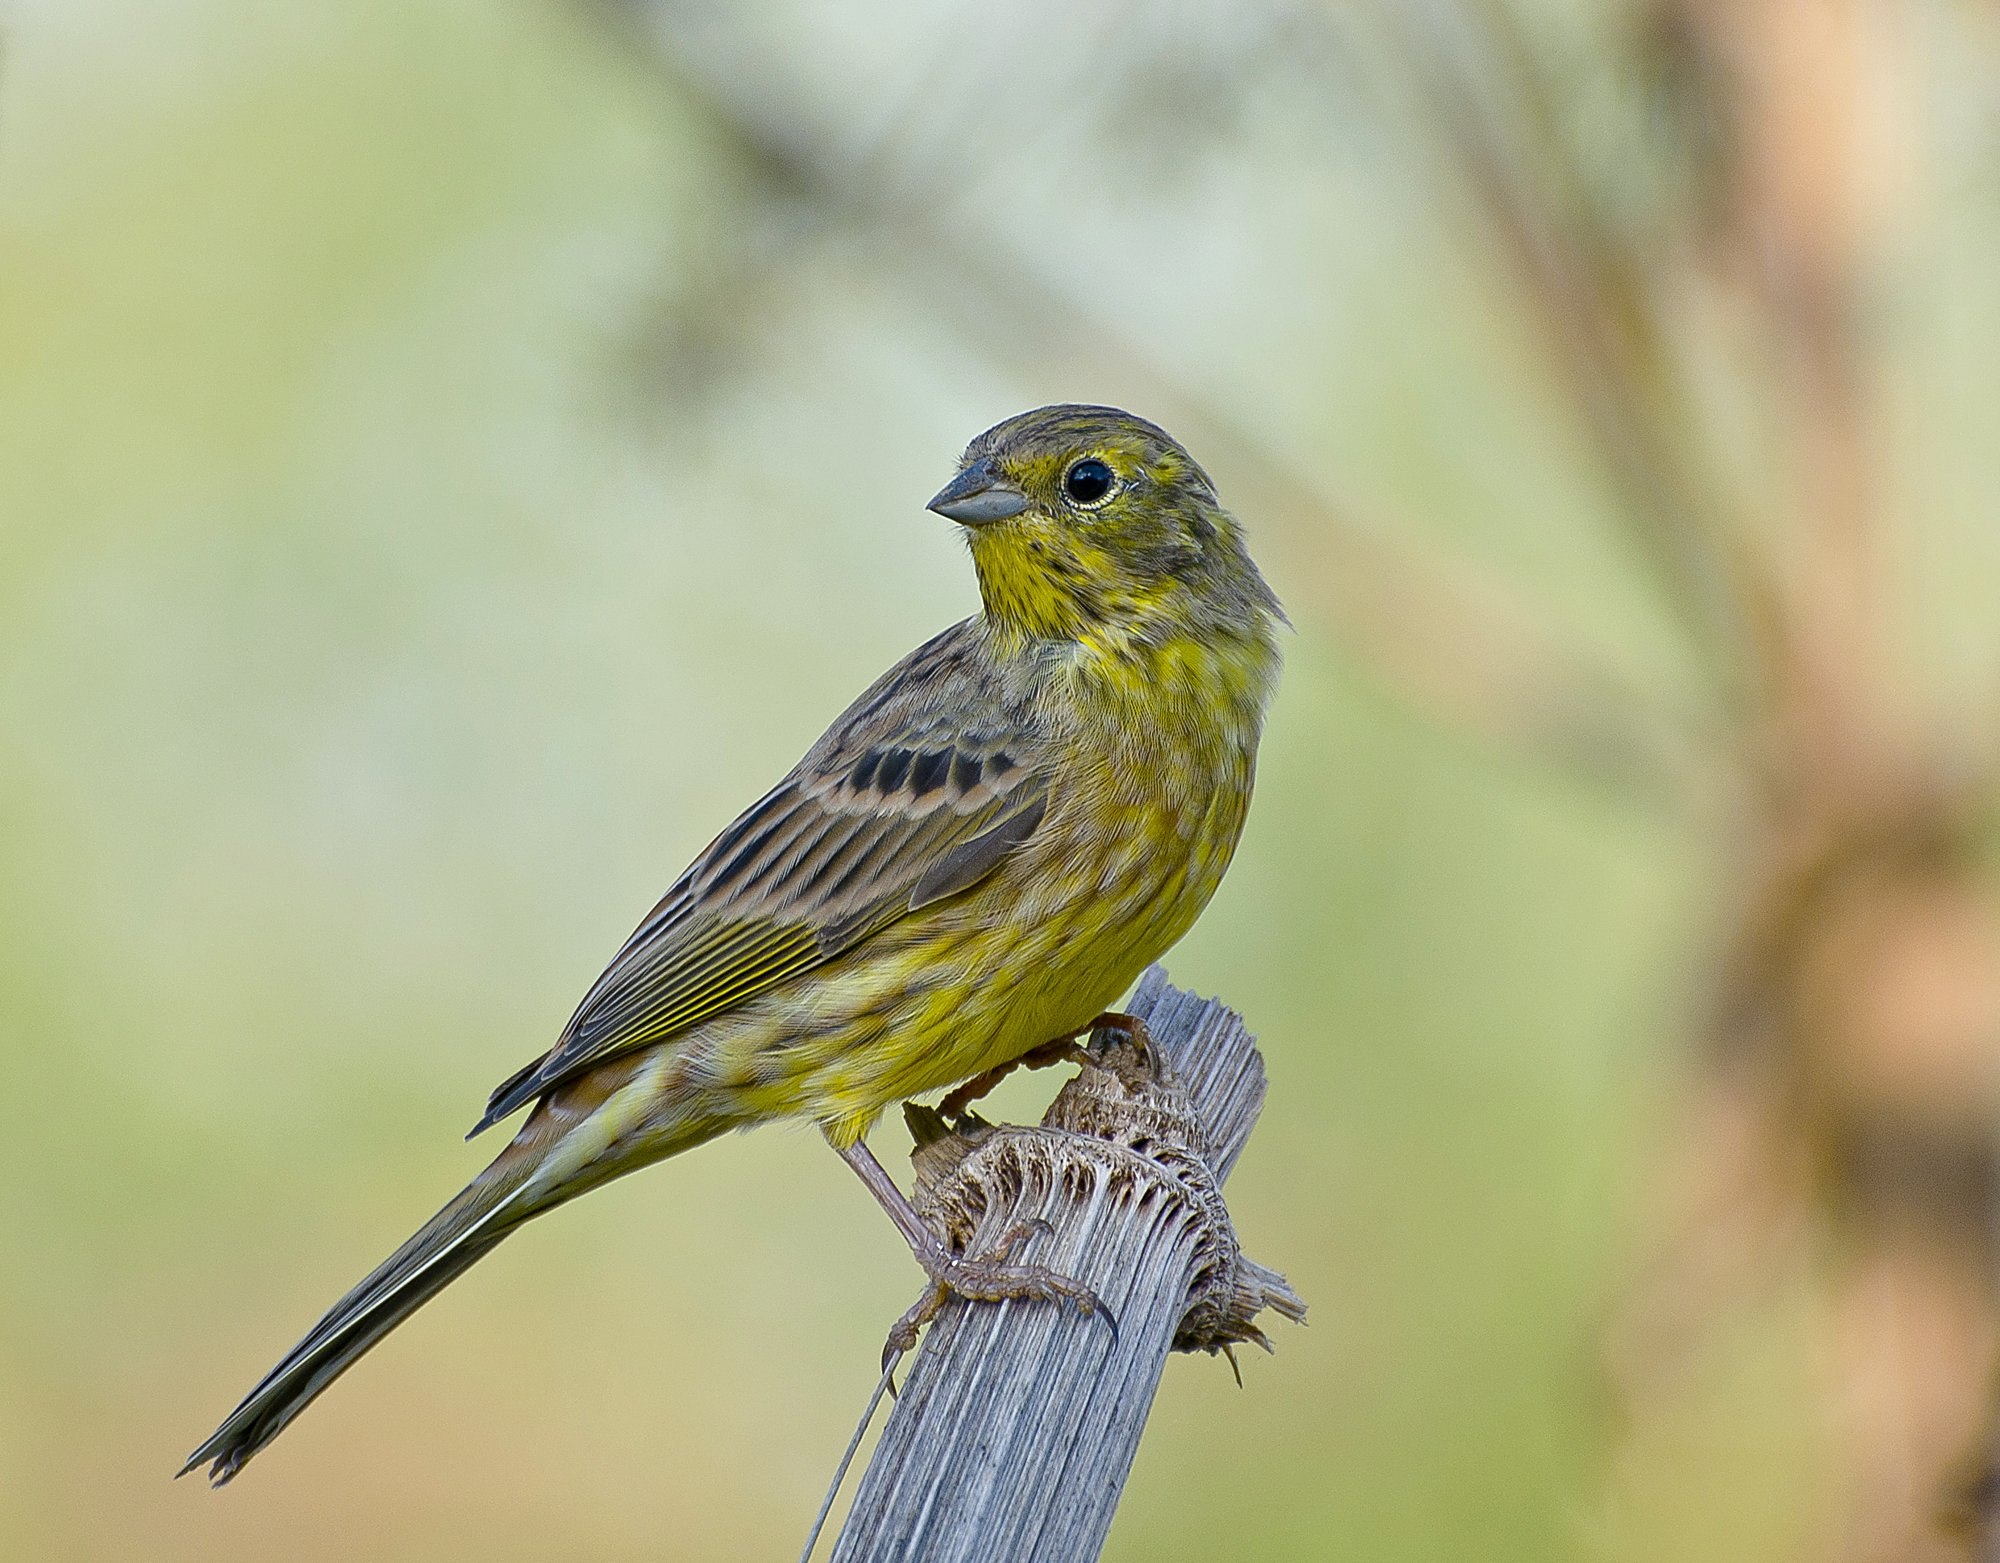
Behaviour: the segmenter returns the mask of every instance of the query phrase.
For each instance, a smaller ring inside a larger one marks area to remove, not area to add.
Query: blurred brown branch
[[[1713,1317],[1802,1244],[1824,1255],[1833,1315],[1831,1407],[1845,1443],[1847,1530],[1836,1550],[1850,1559],[1943,1558],[1959,1546],[1936,1521],[1963,1486],[1996,1355],[1996,1101],[2000,1101],[2000,918],[1983,843],[1997,786],[1988,737],[1939,731],[1896,679],[1870,366],[1876,353],[1859,309],[1893,183],[1880,165],[1906,16],[1893,8],[1770,0],[1654,0],[1633,32],[1639,71],[1674,96],[1672,121],[1703,133],[1663,152],[1684,162],[1640,223],[1617,209],[1558,110],[1544,64],[1517,11],[1498,0],[1393,10],[1392,51],[1418,88],[1419,115],[1498,252],[1508,256],[1523,316],[1537,323],[1660,586],[1704,649],[1729,725],[1718,761],[1755,778],[1724,827],[1733,849],[1717,890],[1714,1008],[1698,1040],[1694,1106],[1673,1179],[1674,1237],[1615,1335],[1620,1372],[1642,1412]],[[1749,484],[1706,446],[1688,366],[1721,357],[1750,378],[1745,403],[1774,410],[1771,478]],[[1721,355],[1702,342],[1714,318],[1735,328]]]
[[[1754,679],[1776,656],[1782,629],[1771,562],[1742,520],[1735,498],[1699,460],[1660,258],[1633,244],[1601,208],[1556,117],[1538,62],[1507,9],[1483,2],[1464,7],[1388,8],[1391,49],[1409,68],[1419,94],[1412,126],[1472,197],[1498,254],[1508,261],[1523,315],[1536,328],[1620,499],[1611,516],[1623,524],[1666,604],[1675,612],[1733,707],[1755,697]]]

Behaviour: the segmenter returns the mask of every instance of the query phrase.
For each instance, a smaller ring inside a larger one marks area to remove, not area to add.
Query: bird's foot
[[[1121,1012],[1105,1012],[1092,1021],[1092,1045],[1087,1056],[1094,1067],[1113,1076],[1128,1093],[1135,1096],[1164,1080],[1163,1059],[1154,1045],[1145,1022],[1139,1017]]]
[[[1115,1318],[1099,1296],[1086,1285],[1047,1267],[1013,1262],[1023,1246],[1036,1231],[1051,1232],[1048,1222],[1036,1217],[1019,1222],[1006,1233],[999,1244],[985,1255],[969,1258],[953,1254],[940,1243],[935,1249],[916,1254],[929,1279],[923,1294],[891,1329],[881,1357],[885,1370],[893,1358],[913,1348],[922,1329],[934,1320],[952,1295],[985,1303],[1012,1299],[1050,1301],[1074,1307],[1080,1315],[1102,1319],[1116,1345],[1118,1330]]]
[[[1141,1065],[1150,1069],[1156,1056],[1153,1043],[1146,1022],[1138,1016],[1123,1012],[1107,1011],[1098,1015],[1086,1029],[1090,1033],[1109,1033],[1122,1039]]]

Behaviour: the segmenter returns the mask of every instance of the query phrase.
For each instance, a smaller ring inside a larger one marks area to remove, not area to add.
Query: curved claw
[[[886,1338],[880,1361],[881,1370],[887,1374],[894,1359],[914,1348],[922,1329],[935,1318],[950,1295],[949,1289],[942,1281],[932,1280],[916,1302],[898,1319]]]
[[[1112,1350],[1116,1349],[1120,1339],[1120,1330],[1115,1314],[1094,1290],[1077,1283],[1077,1291],[1061,1299],[1070,1303],[1081,1317],[1099,1319],[1110,1332]]]
[[[1092,1021],[1089,1052],[1100,1068],[1114,1068],[1129,1089],[1158,1080],[1162,1077],[1161,1058],[1146,1022],[1138,1016],[1118,1011],[1106,1011]],[[1110,1057],[1113,1038],[1122,1040],[1130,1054],[1129,1062],[1116,1066]]]
[[[1103,1301],[1093,1293],[1091,1299],[1091,1306],[1083,1310],[1088,1314],[1101,1318],[1110,1333],[1110,1350],[1116,1351],[1120,1340],[1120,1330],[1116,1317]]]

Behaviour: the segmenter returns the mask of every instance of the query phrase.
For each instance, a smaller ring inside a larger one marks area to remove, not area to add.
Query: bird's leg
[[[1081,1064],[1093,1062],[1090,1056],[1076,1041],[1075,1037],[1101,1029],[1120,1032],[1134,1049],[1141,1065],[1150,1069],[1152,1057],[1151,1039],[1143,1019],[1125,1012],[1107,1011],[1099,1014],[1077,1033],[1049,1040],[960,1084],[939,1103],[938,1112],[948,1122],[955,1122],[966,1114],[971,1105],[986,1096],[1017,1068],[1039,1069],[1072,1062]]]
[[[1088,1286],[1046,1267],[1012,1263],[1015,1254],[1037,1227],[1046,1229],[1047,1223],[1036,1219],[1015,1224],[991,1253],[969,1258],[952,1253],[910,1202],[863,1141],[835,1148],[888,1214],[929,1279],[924,1295],[893,1327],[882,1357],[885,1365],[893,1355],[914,1345],[919,1331],[953,1294],[973,1301],[1042,1300],[1072,1304],[1082,1315],[1102,1317],[1116,1342],[1117,1325],[1108,1308]]]
[[[940,1102],[938,1112],[949,1122],[954,1122],[965,1115],[971,1105],[986,1096],[1017,1068],[1039,1069],[1068,1062],[1087,1063],[1089,1058],[1070,1035],[1036,1045],[1014,1059],[1008,1060],[962,1083]]]

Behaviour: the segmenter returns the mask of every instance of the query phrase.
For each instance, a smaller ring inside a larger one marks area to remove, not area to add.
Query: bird
[[[1247,817],[1264,715],[1279,676],[1284,613],[1206,472],[1162,428],[1117,408],[1066,403],[1020,413],[974,438],[929,509],[964,529],[982,607],[917,648],[865,689],[782,779],[723,830],[674,882],[589,988],[552,1048],[494,1089],[473,1135],[530,1108],[514,1137],[461,1192],[323,1316],[185,1462],[222,1486],[375,1343],[527,1221],[609,1180],[732,1131],[786,1118],[812,1121],[887,1211],[938,1295],[1094,1301],[1076,1281],[1001,1254],[968,1257],[948,1250],[870,1151],[863,1136],[887,1107],[956,1085],[955,1108],[1018,1062],[1040,1062],[1091,1026],[1193,923],[1223,879]]]

